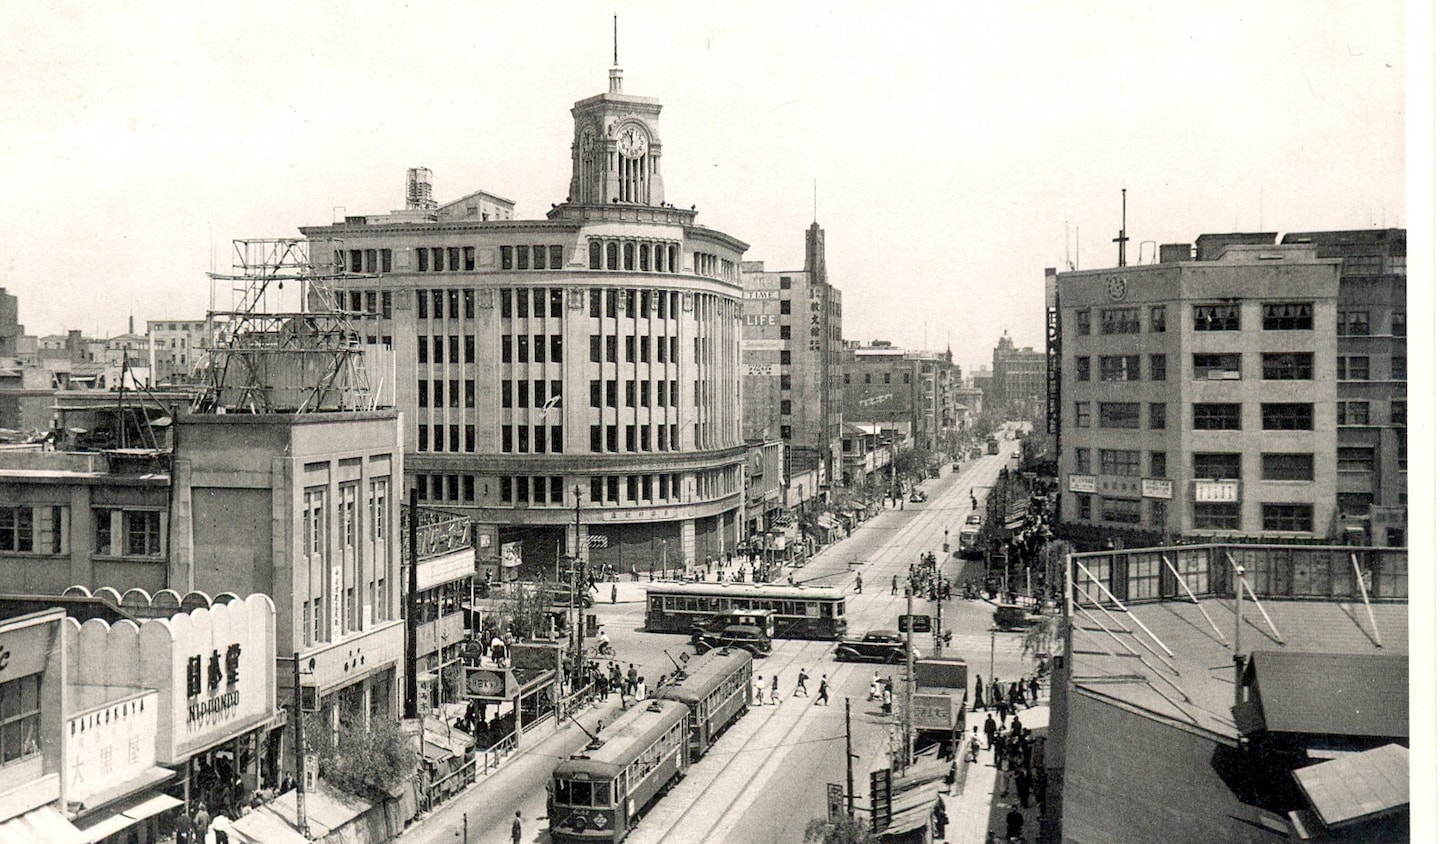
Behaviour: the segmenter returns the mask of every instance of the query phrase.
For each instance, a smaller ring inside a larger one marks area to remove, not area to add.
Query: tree
[[[360,713],[342,714],[339,731],[333,731],[323,719],[313,714],[306,716],[305,734],[309,747],[317,756],[320,778],[342,790],[372,802],[378,802],[388,797],[396,786],[413,775],[416,764],[416,756],[396,721],[378,717],[369,719],[368,726]]]
[[[815,818],[810,821],[806,828],[804,840],[807,844],[878,844],[879,838],[870,831],[868,823],[851,818],[842,818],[835,821],[819,818]]]

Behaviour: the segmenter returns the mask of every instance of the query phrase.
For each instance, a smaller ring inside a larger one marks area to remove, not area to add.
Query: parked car
[[[913,489],[909,497],[909,501],[912,503],[918,503],[926,501],[928,497],[924,490],[918,489]]]
[[[858,639],[845,639],[838,644],[835,653],[836,659],[842,661],[876,661],[888,663],[898,663],[907,660],[905,635],[895,630],[871,630]]]
[[[729,648],[736,648],[744,650],[756,657],[768,656],[772,650],[771,640],[759,627],[752,625],[727,625],[719,635],[708,633],[702,634],[693,638],[692,642],[695,646],[697,655],[714,649]]]
[[[983,519],[978,513],[972,513],[966,516],[965,525],[974,525],[978,526],[983,524]]]

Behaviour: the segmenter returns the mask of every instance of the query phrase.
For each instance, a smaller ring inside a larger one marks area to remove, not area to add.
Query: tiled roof
[[[1072,620],[1069,650],[1071,681],[1082,692],[1149,712],[1153,716],[1232,739],[1239,736],[1231,709],[1235,701],[1233,647],[1235,628],[1234,600],[1209,598],[1198,605],[1187,600],[1130,604],[1131,614],[1115,611],[1105,613],[1091,605],[1079,604]],[[1245,602],[1240,649],[1243,655],[1257,650],[1346,654],[1408,654],[1408,606],[1400,602],[1372,605],[1382,649],[1377,647],[1364,604],[1352,602],[1304,601],[1266,598],[1263,604],[1280,635],[1278,639],[1252,602]],[[1163,648],[1141,629],[1140,622],[1164,644]]]

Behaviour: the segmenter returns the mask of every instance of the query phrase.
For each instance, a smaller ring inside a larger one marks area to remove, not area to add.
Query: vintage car
[[[875,661],[889,663],[899,663],[905,661],[907,656],[905,635],[895,630],[871,630],[858,639],[843,639],[837,646],[835,654],[838,661]]]
[[[996,627],[1002,630],[1016,630],[1032,626],[1042,621],[1041,616],[1031,613],[1026,606],[1015,604],[998,604],[993,615],[993,619]]]
[[[768,656],[772,650],[772,641],[757,625],[728,625],[719,634],[707,633],[696,636],[691,640],[698,655],[714,649],[735,648],[744,650],[756,657]]]

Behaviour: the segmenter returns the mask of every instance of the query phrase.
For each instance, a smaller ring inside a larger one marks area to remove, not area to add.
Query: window
[[[1140,334],[1140,317],[1138,308],[1114,308],[1112,309],[1102,309],[1100,313],[1101,321],[1101,334],[1105,335],[1126,334]]]
[[[1375,467],[1375,448],[1367,446],[1342,446],[1337,448],[1337,470],[1343,472],[1373,472]]]
[[[1337,425],[1370,425],[1369,402],[1362,400],[1356,401],[1343,401],[1337,402]]]
[[[1140,476],[1140,451],[1133,450],[1100,449],[1100,462],[1101,474],[1123,476]]]
[[[1087,521],[1092,519],[1092,497],[1087,494],[1077,494],[1076,497],[1078,519]]]
[[[1151,331],[1154,333],[1164,333],[1166,330],[1166,307],[1162,305],[1150,307],[1150,315]]]
[[[475,337],[472,335],[466,335],[464,338],[464,363],[475,363]]]
[[[1081,309],[1076,311],[1076,318],[1077,334],[1081,336],[1087,336],[1091,333],[1090,312],[1088,309]]]
[[[1193,354],[1193,378],[1197,380],[1237,380],[1241,378],[1241,355],[1237,353],[1209,354],[1198,354]]]
[[[1402,310],[1392,311],[1391,326],[1391,334],[1395,337],[1402,337],[1406,336],[1407,328],[1407,319],[1406,312]]]
[[[1082,382],[1086,382],[1090,380],[1090,356],[1077,356],[1075,360],[1076,368],[1076,380]]]
[[[1264,303],[1262,313],[1262,330],[1313,330],[1313,303]]]
[[[1100,402],[1099,427],[1117,429],[1140,429],[1140,403],[1120,403]]]
[[[1164,354],[1150,354],[1151,381],[1163,381],[1167,380],[1167,356]]]
[[[96,508],[93,514],[95,526],[95,554],[103,556],[133,556],[162,557],[162,513],[158,511],[123,510],[112,508]]]
[[[1262,380],[1313,380],[1313,353],[1288,352],[1286,353],[1262,353]]]
[[[1261,457],[1261,479],[1266,480],[1289,481],[1312,481],[1314,477],[1314,468],[1313,453],[1264,453]]]
[[[1076,468],[1077,474],[1091,474],[1093,470],[1092,461],[1092,450],[1087,447],[1074,449]]]
[[[1150,454],[1150,477],[1161,478],[1167,477],[1168,473],[1167,458],[1167,453],[1163,451],[1152,451]]]
[[[1391,380],[1402,381],[1407,379],[1407,357],[1403,355],[1391,356]]]
[[[1166,411],[1167,405],[1163,403],[1149,403],[1149,427],[1153,430],[1164,430],[1166,426]]]
[[[1196,305],[1193,310],[1194,320],[1194,331],[1240,331],[1240,307],[1238,303],[1222,303],[1220,304]]]
[[[791,339],[791,325],[780,325],[779,336],[781,340],[787,340]]]
[[[1141,524],[1141,502],[1137,499],[1126,499],[1101,497],[1101,520],[1104,521],[1131,524]]]
[[[0,506],[0,551],[23,552],[34,552],[34,522],[33,509],[29,506]]]
[[[429,439],[429,426],[426,424],[418,424],[417,435],[418,451],[423,452],[428,451]]]
[[[1390,424],[1394,426],[1406,426],[1408,413],[1406,400],[1392,400],[1390,403]]]
[[[1370,320],[1368,311],[1337,311],[1337,336],[1370,336]]]
[[[1193,504],[1194,528],[1198,530],[1240,530],[1240,508],[1238,503],[1219,503],[1197,502]]]
[[[1087,428],[1091,426],[1091,404],[1088,402],[1075,402],[1075,421],[1076,427],[1083,428]]]
[[[30,757],[40,755],[40,674],[32,674],[0,684],[0,766]]]
[[[1121,381],[1136,381],[1140,379],[1140,355],[1122,355],[1118,356],[1100,356],[1100,380],[1108,382]]]
[[[1193,420],[1193,429],[1198,430],[1241,430],[1241,406],[1237,403],[1211,403],[1203,404],[1197,403],[1192,406]]]
[[[1355,493],[1337,493],[1336,497],[1337,509],[1340,515],[1361,517],[1368,516],[1370,508],[1373,502],[1373,494],[1369,492],[1357,492]]]
[[[1195,452],[1193,456],[1193,477],[1198,480],[1237,480],[1241,478],[1241,471],[1242,459],[1240,453],[1211,453]]]
[[[1262,430],[1313,430],[1313,405],[1308,403],[1261,403]]]
[[[1343,381],[1348,380],[1369,380],[1370,373],[1368,356],[1338,356],[1337,361],[1337,380]]]
[[[1261,503],[1262,529],[1268,531],[1311,532],[1313,528],[1313,504],[1277,503]]]

